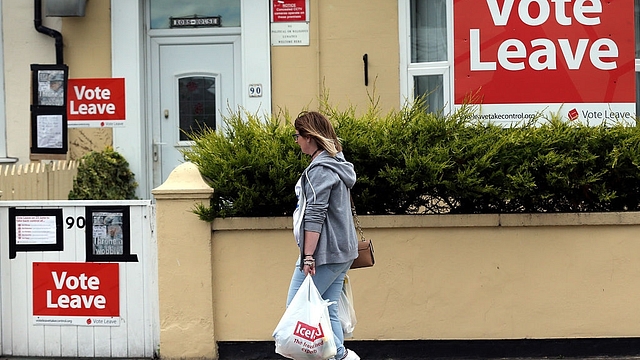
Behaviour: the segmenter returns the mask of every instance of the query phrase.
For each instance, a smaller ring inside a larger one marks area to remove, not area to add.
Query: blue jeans
[[[316,272],[313,278],[314,283],[321,295],[323,299],[336,302],[328,307],[331,324],[337,349],[336,359],[340,359],[345,355],[344,339],[344,335],[341,324],[338,317],[338,308],[337,304],[340,298],[343,286],[344,277],[351,265],[352,261],[345,263],[327,264],[316,267]],[[287,306],[289,305],[305,278],[304,272],[299,269],[300,260],[299,258],[291,280],[287,298]]]

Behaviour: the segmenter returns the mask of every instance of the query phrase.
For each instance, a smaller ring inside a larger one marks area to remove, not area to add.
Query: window
[[[418,98],[424,95],[429,110],[433,112],[438,111],[444,108],[444,94],[442,90],[443,88],[443,75],[425,75],[423,76],[414,76],[414,98]]]
[[[446,7],[445,0],[426,1],[424,0],[410,0],[411,20],[411,63],[447,61],[447,32]]]
[[[450,100],[452,55],[448,39],[452,39],[451,28],[451,0],[404,0],[400,2],[399,10],[401,14],[405,14],[404,26],[401,25],[400,36],[400,46],[404,56],[401,56],[402,69],[404,73],[401,77],[401,101],[411,101],[416,98],[423,97],[429,110],[433,112],[449,111],[452,101]]]
[[[220,16],[220,27],[240,27],[240,0],[190,0],[186,1],[164,0],[150,0],[151,29],[166,29],[170,28],[170,18],[197,17],[209,17]]]
[[[180,141],[190,141],[189,134],[196,134],[205,129],[216,130],[216,81],[215,77],[187,77],[178,79]]]

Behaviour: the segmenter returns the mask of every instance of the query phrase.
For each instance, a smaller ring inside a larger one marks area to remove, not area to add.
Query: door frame
[[[238,32],[235,36],[233,30],[228,30],[222,35],[190,36],[155,36],[150,33],[149,42],[148,63],[149,75],[147,78],[149,85],[148,109],[151,132],[153,188],[162,184],[162,161],[161,156],[156,160],[155,154],[157,147],[172,145],[162,143],[161,133],[162,111],[160,102],[160,84],[161,80],[160,65],[160,48],[164,45],[214,45],[229,44],[233,46],[234,68],[233,80],[234,92],[234,106],[240,105],[242,94],[241,89],[242,83],[241,64],[241,48],[240,44],[241,38]],[[224,114],[226,111],[226,105],[223,103],[220,109]],[[222,122],[218,123],[221,130],[224,125]]]
[[[111,0],[112,77],[125,78],[126,114],[126,127],[113,129],[113,143],[115,150],[119,152],[127,159],[139,185],[136,194],[139,198],[150,199],[153,186],[152,131],[150,124],[148,69],[148,27],[146,17],[148,0]],[[239,89],[241,95],[236,104],[251,114],[272,114],[271,82],[270,1],[241,0],[241,25],[240,34],[241,66],[240,71],[242,80]],[[248,90],[251,84],[262,84],[262,97],[250,97]],[[196,36],[196,32],[191,32],[192,36]]]

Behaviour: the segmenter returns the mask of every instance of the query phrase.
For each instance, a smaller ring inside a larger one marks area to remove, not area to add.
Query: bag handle
[[[363,230],[360,223],[359,218],[356,212],[355,204],[354,203],[353,198],[350,194],[351,208],[353,217],[356,229],[360,235],[361,240],[360,241],[366,242],[366,238],[365,238]]]

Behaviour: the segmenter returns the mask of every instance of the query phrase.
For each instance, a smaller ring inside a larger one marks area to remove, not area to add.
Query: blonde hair
[[[323,115],[315,111],[305,112],[300,113],[294,122],[294,126],[300,135],[305,136],[309,136],[316,140],[318,147],[326,151],[330,156],[334,157],[337,153],[342,151],[342,146],[330,121]]]

